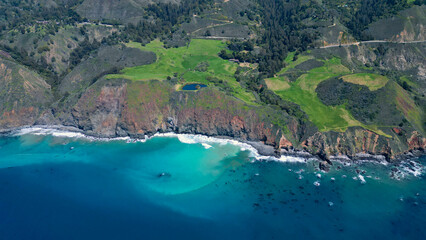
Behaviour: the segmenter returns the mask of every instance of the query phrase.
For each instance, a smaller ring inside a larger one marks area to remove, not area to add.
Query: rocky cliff
[[[42,111],[48,107],[52,99],[49,85],[36,73],[11,61],[2,59],[0,57],[0,129],[33,124],[40,115]]]
[[[169,132],[199,134],[211,136],[225,136],[248,141],[259,141],[274,147],[277,152],[293,149],[304,150],[316,155],[326,158],[337,155],[346,155],[350,157],[356,157],[358,153],[363,153],[383,155],[390,159],[410,150],[423,150],[426,146],[426,139],[419,133],[414,131],[408,132],[400,128],[385,128],[381,129],[389,136],[379,135],[371,131],[360,128],[350,128],[345,132],[319,132],[309,123],[301,123],[294,117],[269,107],[258,107],[246,105],[240,101],[217,90],[208,88],[197,91],[176,91],[171,84],[165,81],[133,82],[125,80],[108,80],[103,79],[90,87],[79,98],[64,104],[65,107],[59,107],[44,112],[38,123],[45,124],[58,124],[75,127],[83,130],[88,134],[96,136],[109,137],[128,136],[142,138],[160,132]]]
[[[159,132],[169,132],[203,134],[211,136],[227,136],[245,140],[262,141],[269,145],[278,146],[281,138],[290,139],[296,142],[306,133],[295,118],[281,112],[268,107],[252,107],[215,89],[204,89],[197,91],[175,91],[173,86],[166,82],[155,81],[143,82],[132,82],[124,80],[102,80],[91,87],[74,103],[66,103],[72,106],[54,110],[55,116],[48,110],[42,118],[45,123],[58,123],[79,128],[92,135],[109,137],[124,136],[142,137]],[[273,121],[282,123],[285,128],[279,126]]]

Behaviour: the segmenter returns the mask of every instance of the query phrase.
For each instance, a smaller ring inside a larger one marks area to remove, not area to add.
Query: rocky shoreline
[[[9,135],[24,129],[34,129],[38,128],[48,130],[61,131],[84,135],[84,137],[92,138],[100,140],[113,140],[127,137],[133,140],[145,140],[154,137],[158,134],[195,135],[223,140],[230,140],[249,145],[256,150],[261,159],[268,159],[272,158],[278,160],[282,157],[290,157],[301,158],[305,160],[314,160],[318,162],[319,169],[327,172],[333,164],[333,162],[354,163],[358,163],[368,161],[372,161],[380,163],[392,163],[394,164],[413,159],[426,154],[426,150],[411,150],[395,156],[391,162],[385,155],[377,155],[366,153],[358,153],[352,157],[345,155],[328,156],[321,154],[317,154],[294,148],[282,149],[279,151],[272,146],[259,141],[248,141],[237,138],[233,138],[229,136],[210,136],[202,134],[182,133],[177,133],[172,131],[166,132],[160,132],[147,134],[142,137],[129,134],[126,136],[117,136],[113,137],[109,136],[104,136],[100,134],[95,134],[89,131],[85,131],[81,129],[72,126],[54,125],[27,125],[29,126],[24,126],[5,129],[0,129],[0,135]]]

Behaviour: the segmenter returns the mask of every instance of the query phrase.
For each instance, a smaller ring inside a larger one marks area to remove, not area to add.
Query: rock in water
[[[320,171],[321,170],[327,172],[330,170],[330,166],[327,161],[321,161],[319,164]]]

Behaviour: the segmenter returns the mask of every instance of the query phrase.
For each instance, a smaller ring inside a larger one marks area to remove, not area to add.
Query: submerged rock
[[[321,170],[327,172],[329,172],[330,168],[330,164],[326,161],[321,161],[319,164],[320,171]]]

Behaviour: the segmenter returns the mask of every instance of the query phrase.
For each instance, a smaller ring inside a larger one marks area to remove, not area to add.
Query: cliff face
[[[0,128],[7,128],[33,124],[43,110],[47,107],[51,100],[50,86],[37,74],[11,61],[0,59]]]
[[[169,83],[156,81],[144,82],[133,82],[122,80],[110,80],[97,83],[88,89],[76,102],[56,113],[56,118],[51,116],[47,122],[58,123],[79,128],[92,135],[106,137],[128,136],[141,137],[159,132],[168,132],[202,134],[212,136],[227,136],[243,140],[260,141],[273,146],[277,149],[303,149],[311,153],[325,156],[340,155],[354,156],[358,153],[380,154],[391,158],[412,149],[424,149],[426,145],[426,139],[416,132],[406,132],[399,128],[384,129],[390,137],[383,136],[361,128],[349,128],[345,133],[331,132],[318,132],[307,124],[298,122],[295,118],[266,107],[256,107],[246,106],[241,102],[214,89],[204,89],[194,92],[175,91]],[[279,125],[273,123],[280,122],[285,124]]]
[[[418,150],[425,149],[426,145],[426,139],[421,137],[421,136],[418,132],[414,131],[410,133],[401,134],[400,129],[395,129],[391,137],[382,136],[368,130],[357,128],[351,128],[343,133],[330,132],[322,133],[318,132],[302,143],[302,147],[314,154],[324,154],[328,156],[345,155],[352,157],[359,153],[366,153],[376,155],[383,155],[389,158],[393,158],[397,155],[401,154],[409,150]]]
[[[282,129],[271,123],[271,115],[274,115],[290,125],[298,125],[293,117],[278,114],[272,109],[263,109],[247,106],[233,98],[213,89],[205,89],[195,92],[189,92],[175,91],[170,84],[157,81],[132,83],[124,81],[117,81],[111,85],[103,85],[99,84],[88,89],[70,110],[60,113],[59,121],[64,124],[80,128],[93,135],[110,137],[119,136],[127,136],[142,137],[159,132],[170,132],[203,134],[213,136],[228,136],[246,140],[259,140],[271,145],[278,146],[280,140],[284,135]],[[291,139],[304,134],[295,126],[293,132],[289,132],[287,137]],[[270,118],[261,114],[268,111]]]

